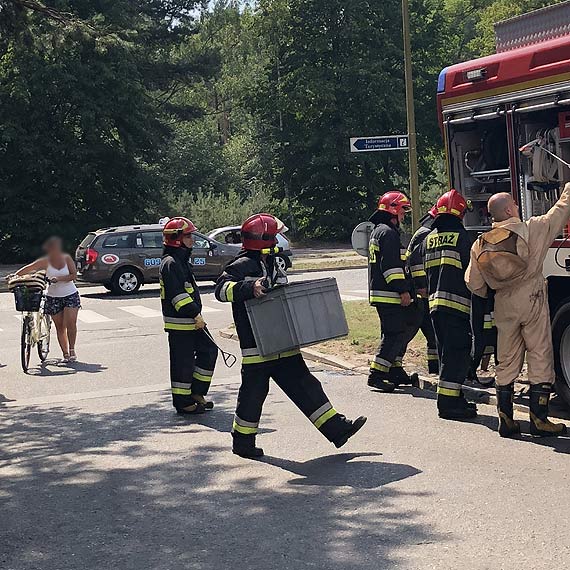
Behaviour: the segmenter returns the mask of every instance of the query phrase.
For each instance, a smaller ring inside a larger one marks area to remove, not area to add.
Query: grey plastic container
[[[335,277],[315,280],[296,282],[271,290],[263,298],[248,300],[245,304],[257,346],[262,356],[268,356],[348,335],[348,327]]]

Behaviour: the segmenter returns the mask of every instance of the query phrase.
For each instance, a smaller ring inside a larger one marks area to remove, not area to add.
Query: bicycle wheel
[[[27,373],[29,366],[31,347],[32,342],[31,337],[32,318],[28,315],[25,315],[22,320],[21,345],[21,363],[23,371]]]
[[[50,345],[51,319],[49,315],[43,315],[39,320],[39,339],[37,345],[38,355],[42,363],[47,359],[49,353]]]

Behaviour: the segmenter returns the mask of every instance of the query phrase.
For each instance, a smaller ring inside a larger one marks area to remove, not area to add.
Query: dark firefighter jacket
[[[200,293],[193,274],[190,258],[191,250],[183,247],[179,248],[165,247],[163,254],[159,271],[161,302],[165,332],[184,332],[196,330],[195,317],[201,313],[202,307]]]
[[[407,264],[414,283],[415,289],[427,289],[427,275],[424,266],[424,261],[422,257],[422,246],[428,234],[432,231],[433,227],[434,218],[427,214],[420,220],[421,224],[412,237],[407,250]]]
[[[391,215],[386,212],[376,211],[369,220],[376,225],[370,236],[369,249],[369,276],[370,304],[375,306],[400,305],[400,293],[413,292],[413,285],[411,275],[406,265],[406,249],[402,247],[399,229],[391,223]]]
[[[256,364],[277,359],[281,356],[290,356],[291,353],[263,357],[259,354],[244,302],[254,298],[253,288],[256,281],[261,278],[266,279],[266,289],[287,283],[287,276],[279,270],[274,261],[274,256],[268,256],[265,263],[261,260],[261,253],[253,251],[242,251],[225,269],[217,281],[215,289],[215,297],[222,302],[231,302],[234,321],[239,339],[242,352],[242,364]],[[279,323],[275,323],[276,328],[281,325]]]
[[[426,238],[422,246],[422,254],[427,275],[430,312],[439,311],[449,312],[469,319],[470,315],[471,295],[465,284],[464,275],[470,260],[471,241],[461,221],[453,215],[443,214],[437,217],[433,224],[433,229]]]

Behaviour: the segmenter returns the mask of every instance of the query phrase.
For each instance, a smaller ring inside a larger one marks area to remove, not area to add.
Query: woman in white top
[[[51,237],[42,245],[46,256],[18,270],[17,275],[22,275],[39,271],[45,271],[50,281],[45,308],[46,313],[52,316],[56,329],[59,344],[63,353],[63,361],[68,362],[75,362],[77,358],[75,348],[77,333],[77,320],[78,312],[81,306],[80,296],[74,281],[77,275],[75,264],[71,256],[63,251],[61,238]]]

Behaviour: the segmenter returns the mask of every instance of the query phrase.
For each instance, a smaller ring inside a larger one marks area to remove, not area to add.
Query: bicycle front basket
[[[34,312],[39,310],[43,292],[36,289],[32,289],[26,286],[19,286],[13,289],[15,300],[16,310],[20,312]]]

